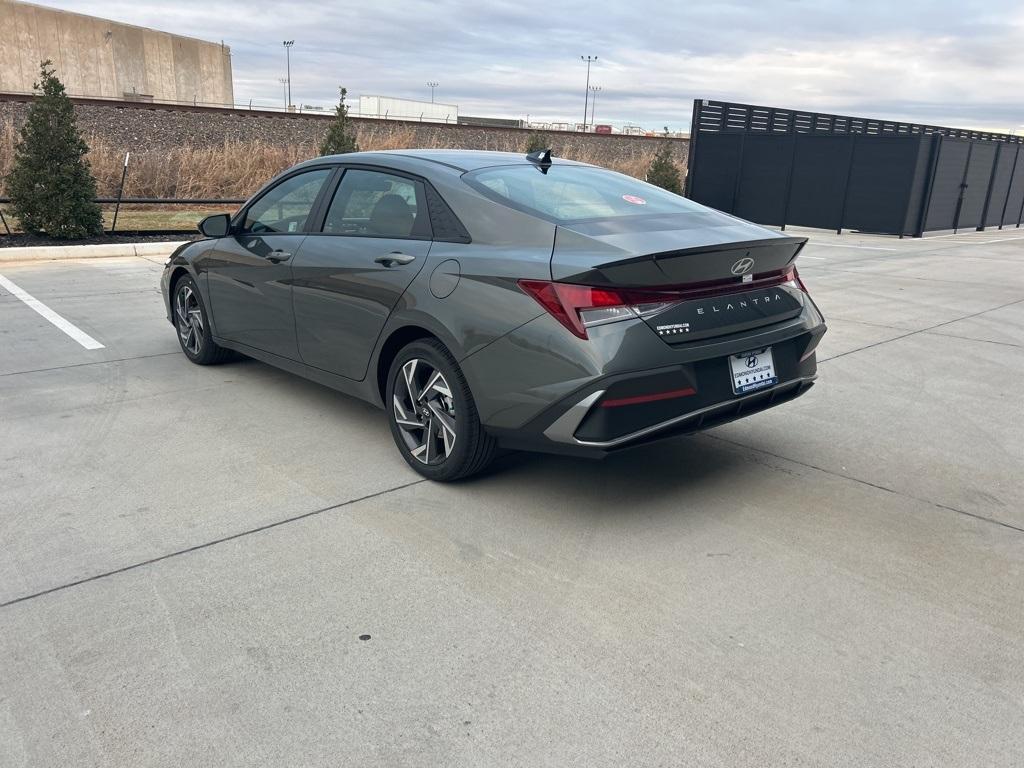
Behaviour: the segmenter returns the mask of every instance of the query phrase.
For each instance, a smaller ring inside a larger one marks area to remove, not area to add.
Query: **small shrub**
[[[339,103],[335,110],[335,117],[328,129],[320,149],[321,156],[326,155],[341,154],[359,151],[354,132],[348,120],[348,108],[345,103],[347,88],[339,87],[340,96]]]
[[[40,81],[33,86],[40,94],[33,101],[15,147],[13,164],[5,181],[6,190],[11,199],[11,210],[25,232],[44,233],[54,238],[78,239],[103,233],[101,208],[95,203],[96,183],[85,155],[90,150],[78,131],[72,104],[50,61],[43,61],[40,68]]]
[[[646,181],[676,194],[682,194],[681,178],[679,170],[672,159],[672,146],[666,142],[655,154],[647,170]]]

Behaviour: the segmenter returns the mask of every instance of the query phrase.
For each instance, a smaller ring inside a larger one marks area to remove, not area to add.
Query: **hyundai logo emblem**
[[[754,265],[754,260],[748,256],[740,259],[732,265],[731,270],[732,274],[739,276],[743,275],[751,271]]]

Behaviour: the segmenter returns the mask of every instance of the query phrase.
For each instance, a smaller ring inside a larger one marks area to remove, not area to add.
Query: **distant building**
[[[353,116],[372,118],[379,118],[413,120],[428,122],[458,123],[458,106],[456,105],[372,95],[359,95],[358,110],[353,110]]]
[[[233,105],[233,87],[230,49],[224,45],[13,0],[0,0],[0,92],[29,93],[38,77],[40,62],[49,58],[70,95],[76,96],[143,101],[167,101],[229,106]]]

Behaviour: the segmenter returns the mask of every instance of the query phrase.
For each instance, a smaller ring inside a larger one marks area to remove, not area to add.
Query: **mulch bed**
[[[201,235],[194,230],[188,231],[128,231],[77,240],[64,240],[42,236],[22,234],[6,234],[0,226],[0,248],[9,247],[53,246],[132,243],[147,242],[172,242],[198,239]]]

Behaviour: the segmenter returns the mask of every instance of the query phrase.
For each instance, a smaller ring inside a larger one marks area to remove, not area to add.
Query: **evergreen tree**
[[[551,146],[549,137],[542,133],[533,132],[528,137],[524,149],[524,153],[528,154],[534,152],[550,148]]]
[[[32,102],[25,125],[20,130],[13,166],[6,179],[6,187],[11,200],[11,210],[24,231],[64,239],[78,239],[102,233],[102,213],[95,201],[96,183],[86,158],[88,147],[78,131],[72,104],[50,61],[41,62],[40,81],[33,86],[40,94]]]
[[[647,171],[646,181],[676,194],[682,193],[680,172],[673,160],[671,144],[667,143],[656,153]]]
[[[359,151],[353,128],[348,120],[348,108],[345,102],[347,91],[345,87],[339,87],[340,97],[339,103],[335,110],[335,119],[331,122],[320,148],[320,155],[326,155],[340,154]]]

